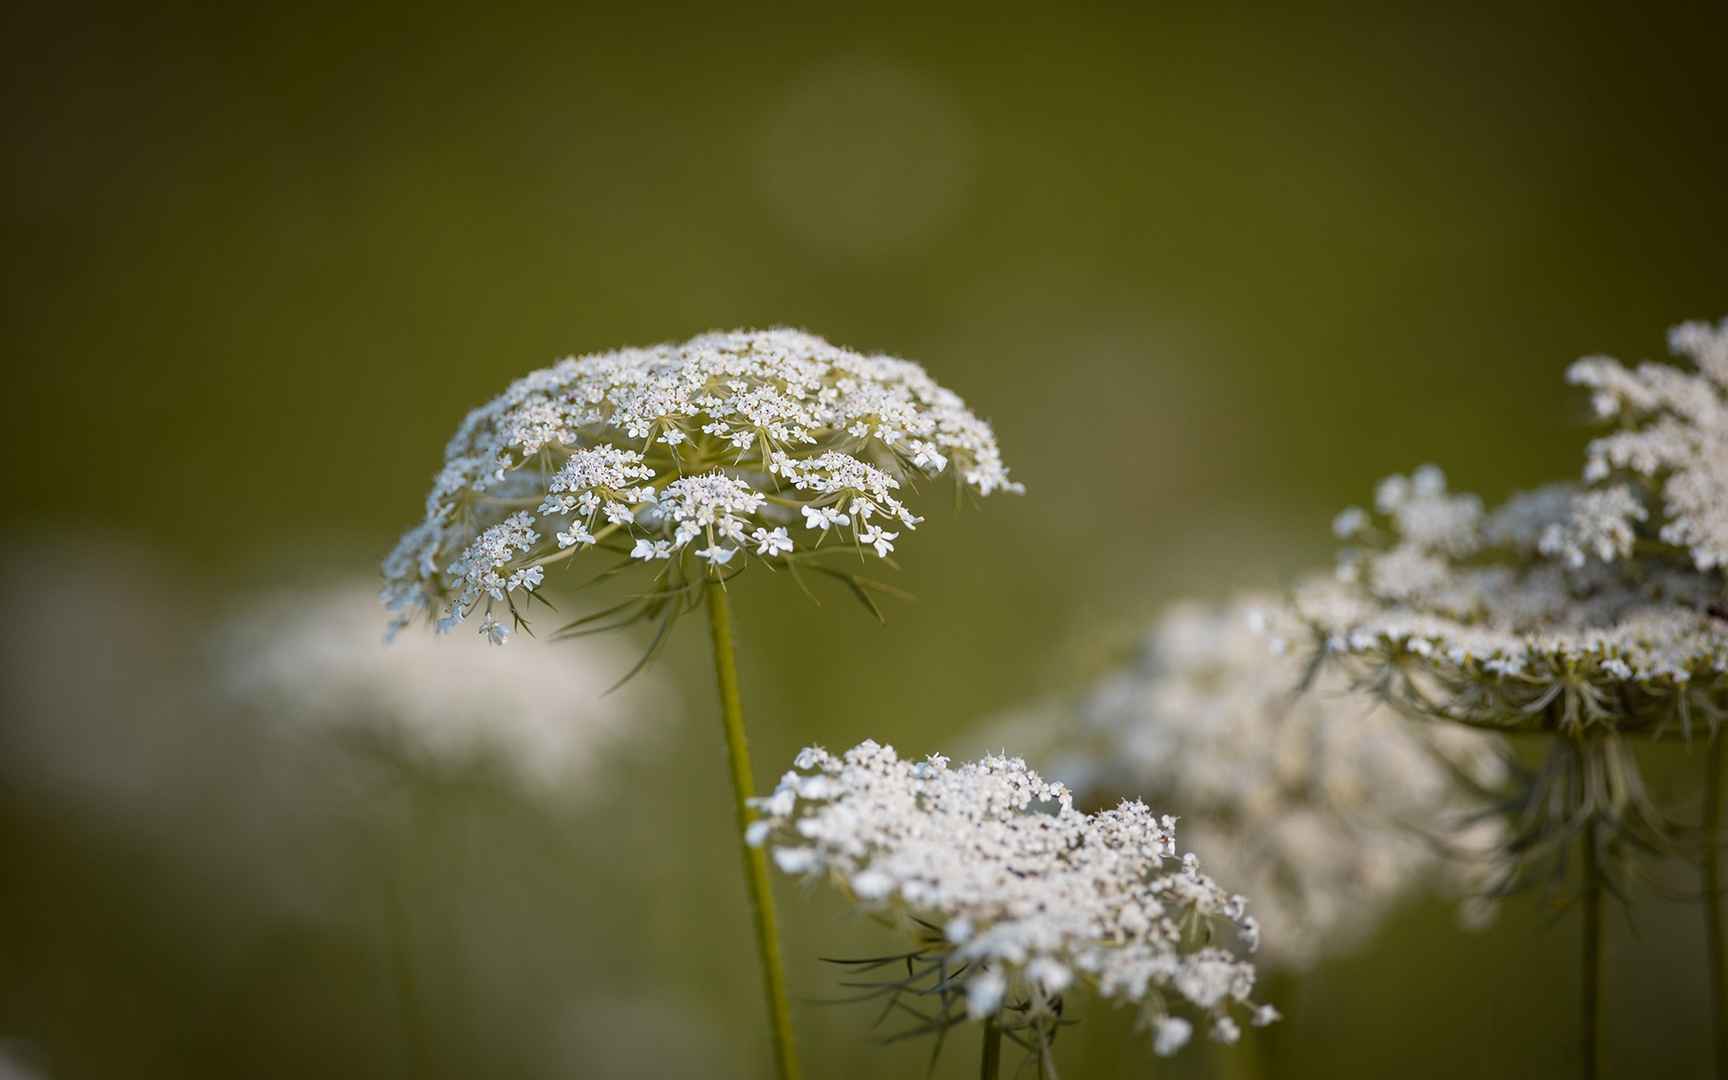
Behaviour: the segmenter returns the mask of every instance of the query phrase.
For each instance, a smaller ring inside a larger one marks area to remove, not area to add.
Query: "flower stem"
[[[1583,864],[1582,906],[1581,1027],[1582,1077],[1586,1080],[1595,1080],[1600,1074],[1603,1002],[1602,998],[1604,937],[1601,915],[1602,893],[1599,862],[1597,821],[1593,814],[1584,825],[1581,841]]]
[[[737,835],[755,923],[757,945],[771,1022],[777,1070],[780,1080],[796,1080],[799,1074],[779,946],[776,918],[765,856],[761,850],[744,842],[744,834],[753,814],[748,802],[754,791],[735,660],[728,595],[722,583],[710,580],[706,586],[706,602],[735,802]]]
[[[984,1024],[980,1071],[980,1080],[997,1080],[1000,1068],[1002,1033],[995,1016],[987,1017]]]
[[[1707,758],[1706,797],[1702,826],[1702,871],[1716,1071],[1719,1080],[1728,1080],[1728,931],[1723,912],[1723,883],[1721,873],[1723,774],[1728,757],[1723,745],[1728,742],[1728,728],[1713,733]]]

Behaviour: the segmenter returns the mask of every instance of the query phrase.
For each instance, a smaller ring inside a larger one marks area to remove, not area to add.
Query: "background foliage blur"
[[[1009,462],[1030,490],[922,530],[898,582],[919,596],[881,628],[838,600],[816,609],[783,582],[741,595],[744,676],[760,783],[805,744],[886,740],[913,754],[955,747],[975,721],[1081,679],[1163,602],[1265,585],[1328,557],[1328,518],[1385,474],[1432,459],[1489,499],[1578,469],[1585,405],[1560,379],[1576,355],[1653,355],[1670,323],[1728,311],[1728,123],[1722,7],[1225,14],[1195,8],[1053,17],[993,8],[899,18],[757,15],[730,8],[610,16],[452,6],[337,10],[15,8],[7,19],[6,319],[4,722],[0,744],[0,1054],[45,1076],[745,1076],[767,1058],[733,852],[700,634],[687,624],[660,672],[692,702],[677,731],[610,770],[596,805],[550,805],[483,764],[411,772],[421,817],[355,800],[340,770],[292,759],[205,693],[212,634],[253,593],[366,573],[418,509],[444,441],[464,411],[557,355],[779,322],[919,360],[996,424]],[[1571,1061],[1573,926],[1532,896],[1485,935],[1461,936],[1443,905],[1418,905],[1312,979],[1282,1040],[1295,1075],[1543,1075]],[[1609,1060],[1643,1075],[1688,1075],[1705,1049],[1704,979],[1694,907],[1651,892],[1614,928]],[[819,956],[877,951],[881,934],[825,894],[782,889],[794,993],[833,992]],[[813,1075],[900,1076],[922,1069],[928,1045],[868,1046],[863,1013],[802,1005],[797,1019]],[[1125,1075],[1149,1058],[1125,1016],[1092,1007],[1062,1045],[1068,1076]],[[950,1046],[942,1076],[975,1068],[971,1039]]]

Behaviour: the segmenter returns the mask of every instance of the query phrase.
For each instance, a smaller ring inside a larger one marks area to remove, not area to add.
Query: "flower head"
[[[1489,513],[1474,498],[1449,495],[1442,482],[1426,494],[1387,504],[1354,537],[1358,544],[1342,552],[1336,581],[1311,583],[1297,590],[1295,605],[1328,656],[1350,662],[1363,682],[1415,711],[1491,728],[1581,731],[1661,732],[1716,713],[1715,699],[1728,687],[1728,624],[1717,611],[1722,585],[1719,575],[1658,557],[1633,559],[1623,492],[1550,488],[1520,496]]]
[[[444,466],[427,498],[425,519],[406,534],[384,564],[384,598],[398,626],[423,613],[449,631],[475,613],[503,604],[516,622],[544,579],[544,568],[593,547],[657,566],[664,592],[673,593],[690,576],[734,574],[752,559],[776,566],[816,555],[815,545],[838,534],[823,554],[871,552],[886,560],[901,535],[922,522],[905,500],[908,479],[946,474],[979,495],[1020,490],[1003,463],[991,428],[913,362],[855,353],[796,330],[712,333],[686,342],[568,359],[517,381],[502,396],[469,414],[447,447]],[[800,522],[817,537],[790,532]],[[496,619],[481,630],[496,638]]]
[[[1139,801],[1089,816],[1075,809],[1066,788],[1046,782],[1018,759],[995,756],[953,768],[941,755],[917,762],[901,760],[891,748],[866,742],[839,756],[807,748],[771,795],[756,801],[763,818],[750,826],[749,840],[767,847],[785,872],[829,879],[869,910],[899,913],[926,929],[925,948],[911,956],[942,971],[940,990],[964,997],[968,1016],[981,1019],[1013,1005],[1039,1039],[1053,1031],[1058,999],[1072,985],[1085,983],[1105,998],[1138,1005],[1155,1024],[1177,1004],[1210,1019],[1214,1034],[1233,1035],[1232,1010],[1250,1011],[1255,968],[1213,936],[1215,927],[1234,925],[1237,945],[1252,952],[1259,930],[1244,902],[1201,873],[1194,855],[1177,858],[1174,818],[1156,815]],[[1181,1042],[1168,1022],[1158,1029],[1158,1049],[1171,1052]]]
[[[491,650],[478,639],[440,644],[425,636],[386,644],[377,625],[374,589],[357,585],[329,587],[310,596],[264,597],[223,629],[219,650],[223,688],[229,702],[279,717],[294,730],[362,732],[387,738],[395,749],[448,765],[481,756],[495,756],[538,793],[593,791],[608,755],[621,741],[643,739],[677,704],[665,683],[649,678],[619,696],[601,696],[622,657],[614,648],[595,641],[578,656],[537,650]]]
[[[1603,357],[1578,361],[1570,379],[1593,390],[1597,414],[1621,427],[1589,444],[1583,487],[1553,487],[1515,497],[1491,513],[1473,498],[1448,495],[1442,478],[1423,485],[1397,477],[1381,483],[1377,511],[1349,531],[1336,582],[1299,591],[1295,606],[1313,630],[1318,655],[1337,664],[1358,685],[1411,713],[1482,728],[1552,733],[1547,764],[1529,779],[1511,852],[1523,863],[1547,858],[1563,871],[1566,843],[1580,834],[1603,853],[1614,856],[1666,846],[1672,828],[1649,797],[1624,736],[1691,736],[1700,725],[1719,738],[1728,689],[1728,324],[1690,323],[1673,330],[1669,341],[1696,369],[1649,363],[1633,371]]]
[[[1428,884],[1468,896],[1487,891],[1499,865],[1487,857],[1502,833],[1497,823],[1478,820],[1488,801],[1473,798],[1453,780],[1456,771],[1485,787],[1499,786],[1506,772],[1499,739],[1462,729],[1417,724],[1351,688],[1336,671],[1324,670],[1307,694],[1299,694],[1308,664],[1288,646],[1304,629],[1276,598],[1249,596],[1224,605],[1184,604],[1153,624],[1134,660],[1104,676],[1073,701],[1047,710],[1040,735],[1054,762],[1093,798],[1137,794],[1183,810],[1184,836],[1209,869],[1252,895],[1263,932],[1262,963],[1297,970],[1366,938],[1396,901]]]

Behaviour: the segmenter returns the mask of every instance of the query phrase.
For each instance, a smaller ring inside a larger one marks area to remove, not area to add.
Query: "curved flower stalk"
[[[786,873],[829,880],[867,911],[915,931],[916,946],[902,954],[854,963],[864,971],[894,969],[884,982],[847,984],[864,991],[850,1000],[873,1001],[914,1023],[903,1035],[942,1034],[968,1019],[983,1022],[987,1063],[1004,1037],[1024,1048],[1047,1077],[1053,1073],[1052,1044],[1063,1021],[1064,997],[1083,984],[1105,999],[1138,1007],[1160,1055],[1172,1054],[1190,1039],[1195,1015],[1207,1024],[1213,1040],[1234,1043],[1242,1020],[1263,1025],[1278,1019],[1275,1008],[1252,1001],[1256,970],[1217,935],[1227,925],[1242,952],[1253,952],[1260,933],[1243,897],[1226,892],[1200,870],[1195,855],[1177,856],[1175,821],[1133,801],[1091,816],[1076,810],[1064,786],[1046,782],[1018,759],[995,756],[955,767],[938,754],[920,762],[901,760],[893,749],[868,741],[837,757],[815,747],[801,752],[772,795],[756,801],[764,816],[749,828],[748,842],[771,849],[775,863]]]
[[[1550,488],[1519,496],[1490,513],[1476,498],[1449,493],[1438,468],[1382,482],[1373,513],[1356,508],[1339,515],[1334,530],[1354,544],[1340,559],[1339,585],[1305,590],[1296,601],[1326,656],[1342,663],[1362,685],[1414,714],[1490,730],[1553,735],[1548,759],[1515,806],[1514,851],[1526,864],[1543,860],[1563,874],[1567,844],[1579,842],[1585,934],[1585,1070],[1592,1076],[1599,1065],[1600,893],[1614,886],[1626,853],[1670,843],[1674,831],[1650,803],[1627,739],[1701,736],[1719,743],[1728,706],[1728,509],[1728,320],[1717,327],[1690,323],[1673,331],[1670,344],[1696,368],[1648,363],[1633,371],[1601,357],[1574,364],[1571,379],[1592,389],[1598,414],[1621,425],[1590,445],[1583,486]],[[1720,897],[1713,889],[1704,902],[1712,940],[1713,986],[1724,987]],[[1719,880],[1719,812],[1709,809],[1701,842],[1706,880]],[[1718,1026],[1719,1069],[1728,1071],[1728,1018]],[[1708,791],[1719,791],[1721,754],[1711,752]],[[1717,1000],[1716,1014],[1728,1017],[1728,1002]]]
[[[264,596],[224,627],[219,639],[221,686],[230,702],[266,712],[301,731],[359,730],[388,738],[395,749],[443,763],[458,763],[481,756],[495,756],[533,791],[547,796],[592,799],[602,795],[603,764],[617,745],[650,737],[675,718],[681,707],[674,689],[651,677],[610,698],[602,696],[628,655],[609,643],[595,642],[576,659],[539,650],[493,651],[477,639],[448,643],[421,636],[386,645],[379,631],[375,585],[356,584],[328,586],[308,596],[303,593]]]
[[[480,635],[497,645],[528,625],[528,611],[561,571],[592,549],[612,556],[590,581],[640,569],[649,584],[630,601],[563,626],[559,635],[585,634],[647,620],[659,624],[653,643],[632,674],[657,651],[676,619],[706,600],[740,830],[749,824],[752,784],[735,663],[726,583],[756,563],[802,578],[805,570],[837,579],[878,616],[873,594],[895,590],[858,572],[858,566],[889,558],[923,520],[906,500],[922,481],[951,475],[956,496],[1022,490],[1009,476],[990,427],[913,362],[852,352],[796,330],[711,333],[683,343],[572,358],[518,380],[500,397],[471,413],[450,442],[421,524],[408,532],[385,561],[383,598],[398,628],[416,617],[430,618],[445,633],[476,619]],[[797,1073],[766,866],[759,850],[743,848],[781,1077]]]
[[[1327,667],[1313,673],[1290,646],[1304,630],[1289,608],[1271,597],[1243,596],[1224,604],[1186,603],[1171,609],[1147,631],[1134,658],[1050,714],[1040,738],[1088,800],[1132,794],[1184,809],[1185,839],[1211,871],[1253,895],[1265,942],[1258,959],[1261,969],[1293,976],[1368,937],[1392,907],[1411,892],[1431,888],[1463,897],[1465,922],[1478,925],[1493,914],[1486,898],[1505,871],[1503,825],[1492,812],[1492,795],[1509,779],[1504,744],[1494,736],[1455,727],[1419,724],[1350,687],[1344,675]]]

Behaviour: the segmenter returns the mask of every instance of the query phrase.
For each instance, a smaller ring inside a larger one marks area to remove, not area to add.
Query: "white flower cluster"
[[[1440,470],[1427,466],[1410,478],[1395,477],[1381,485],[1376,514],[1346,510],[1337,531],[1357,544],[1341,556],[1338,583],[1311,584],[1297,591],[1296,608],[1318,632],[1327,653],[1367,663],[1369,682],[1420,712],[1499,727],[1558,726],[1573,731],[1596,723],[1619,729],[1689,727],[1693,715],[1713,715],[1728,678],[1728,624],[1717,607],[1723,595],[1720,576],[1670,561],[1632,558],[1624,488],[1582,491],[1554,487],[1515,498],[1496,511],[1486,512],[1477,499],[1449,494]]]
[[[223,687],[230,702],[279,718],[289,730],[368,730],[384,735],[411,752],[452,764],[478,755],[495,754],[539,794],[591,794],[618,742],[640,741],[677,712],[676,696],[666,684],[649,676],[611,697],[604,694],[627,656],[597,641],[580,650],[511,650],[496,656],[475,640],[456,647],[425,637],[385,644],[377,625],[375,588],[359,585],[330,587],[314,594],[266,598],[225,627],[219,640]]]
[[[1461,728],[1417,724],[1349,687],[1337,671],[1324,671],[1302,694],[1306,665],[1289,647],[1303,629],[1286,608],[1269,598],[1245,597],[1225,605],[1185,604],[1170,611],[1150,629],[1135,660],[1101,679],[1075,701],[1051,711],[1039,736],[1089,797],[1137,795],[1185,810],[1184,837],[1211,870],[1252,894],[1263,931],[1262,964],[1295,971],[1364,940],[1398,900],[1427,885],[1469,898],[1464,911],[1474,921],[1489,910],[1479,898],[1500,868],[1488,855],[1502,839],[1502,826],[1481,816],[1488,804],[1454,781],[1457,772],[1485,791],[1503,784],[1506,772],[1501,739]]]
[[[1575,363],[1569,378],[1593,390],[1597,413],[1621,428],[1590,443],[1582,486],[1547,488],[1518,496],[1490,512],[1476,498],[1450,494],[1438,468],[1382,482],[1373,513],[1357,509],[1340,514],[1334,530],[1353,545],[1342,553],[1336,581],[1299,587],[1292,605],[1312,631],[1315,654],[1360,688],[1409,713],[1481,729],[1551,734],[1543,767],[1521,778],[1519,795],[1508,803],[1507,885],[1544,862],[1550,880],[1566,875],[1569,850],[1580,837],[1607,858],[1669,847],[1674,829],[1650,795],[1627,737],[1719,736],[1728,712],[1728,389],[1728,320],[1717,327],[1690,323],[1671,332],[1671,345],[1697,367],[1647,363],[1634,371],[1601,357]]]
[[[776,864],[787,873],[828,877],[871,910],[893,910],[939,928],[955,959],[965,965],[968,1012],[974,1019],[991,1016],[1023,997],[1030,1025],[1054,1021],[1053,1003],[1068,988],[1083,981],[1105,998],[1138,1005],[1154,1028],[1157,1051],[1170,1054],[1185,1042],[1192,1027],[1170,1008],[1181,1002],[1210,1018],[1212,1037],[1234,1043],[1241,1029],[1231,1010],[1242,1009],[1255,1024],[1275,1021],[1275,1009],[1250,1002],[1256,974],[1252,964],[1210,940],[1213,923],[1233,923],[1240,944],[1252,952],[1260,934],[1242,896],[1229,894],[1201,872],[1192,853],[1178,859],[1173,817],[1159,817],[1138,801],[1090,816],[1075,809],[1067,789],[1044,781],[1019,759],[994,756],[954,768],[940,755],[921,762],[902,761],[891,748],[868,741],[837,757],[819,749],[803,750],[772,795],[755,801],[763,816],[748,828],[749,843],[770,846]]]
[[[1697,718],[1716,726],[1728,685],[1728,578],[1728,324],[1688,323],[1668,334],[1671,347],[1698,368],[1650,364],[1631,370],[1608,358],[1583,359],[1571,367],[1571,381],[1592,389],[1598,414],[1622,428],[1589,444],[1584,487],[1549,487],[1513,498],[1490,512],[1477,499],[1446,492],[1445,477],[1433,466],[1382,482],[1374,512],[1345,510],[1335,530],[1355,544],[1338,563],[1341,586],[1309,586],[1296,600],[1331,655],[1361,662],[1367,681],[1405,706],[1475,724],[1582,731],[1587,727],[1688,734]]]
[[[500,643],[510,630],[489,615],[499,602],[517,616],[517,599],[541,585],[545,566],[590,547],[608,547],[631,559],[680,567],[688,554],[716,573],[742,559],[784,560],[834,534],[841,545],[887,558],[901,534],[921,522],[900,497],[903,479],[947,473],[980,495],[1022,489],[1010,479],[990,427],[914,362],[857,354],[800,331],[710,333],[687,342],[571,358],[519,380],[500,397],[469,414],[447,448],[445,466],[427,499],[425,520],[406,534],[384,564],[384,599],[399,624],[428,613],[447,631],[482,607],[489,613],[481,633]]]
[[[1657,536],[1664,543],[1686,550],[1699,570],[1728,569],[1728,317],[1715,326],[1702,322],[1688,322],[1669,331],[1671,352],[1690,359],[1697,371],[1670,364],[1646,363],[1633,370],[1606,356],[1580,359],[1568,372],[1571,382],[1590,388],[1599,418],[1619,423],[1621,429],[1592,442],[1584,477],[1591,483],[1610,482],[1627,475],[1649,488],[1652,503],[1660,506]],[[1605,526],[1617,537],[1628,537],[1649,517],[1642,500],[1629,488],[1609,488],[1622,493],[1607,504],[1582,508],[1599,534]],[[1627,555],[1632,551],[1630,542],[1575,549],[1604,560]]]

